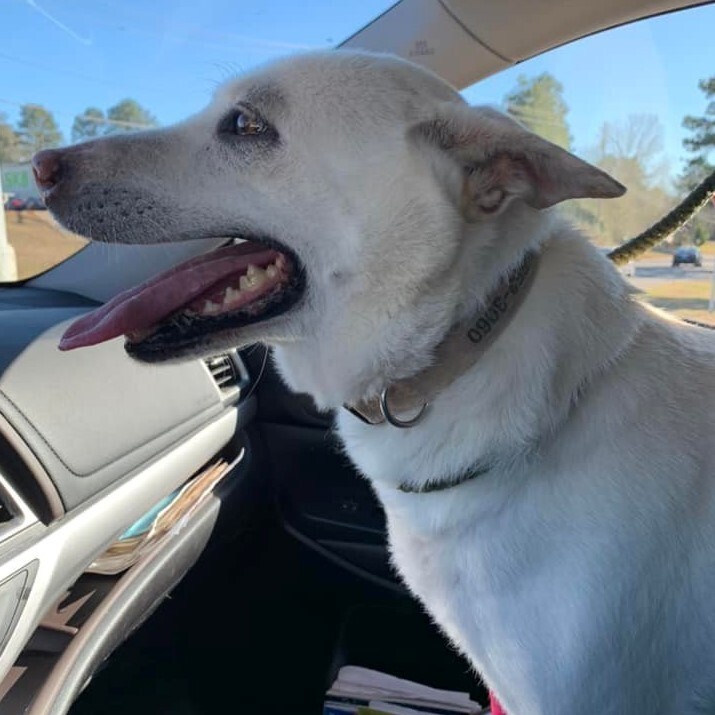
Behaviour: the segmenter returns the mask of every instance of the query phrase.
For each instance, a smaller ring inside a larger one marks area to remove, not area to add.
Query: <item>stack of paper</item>
[[[207,467],[181,487],[161,501],[143,517],[128,529],[102,554],[89,567],[86,572],[107,575],[113,575],[123,572],[133,565],[150,549],[170,533],[178,533],[220,481],[230,472],[243,457],[244,449],[230,464],[221,458]]]
[[[479,704],[471,700],[468,693],[440,690],[368,669],[352,666],[347,666],[340,669],[338,677],[326,695],[323,715],[471,715],[485,712]]]

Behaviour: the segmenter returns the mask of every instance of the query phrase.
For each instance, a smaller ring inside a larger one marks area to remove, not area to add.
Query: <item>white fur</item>
[[[539,275],[529,299],[507,331],[478,365],[435,400],[424,426],[410,430],[368,427],[342,411],[338,427],[348,453],[374,484],[387,513],[393,560],[403,577],[451,639],[467,655],[512,715],[553,714],[703,713],[715,711],[715,620],[712,603],[715,586],[715,463],[712,446],[715,386],[713,338],[639,307],[620,291],[620,279],[577,237],[560,228],[546,245]],[[396,483],[452,475],[483,461],[484,456],[506,459],[492,473],[444,493],[404,494],[395,489]],[[590,375],[579,399],[572,401],[574,380]],[[518,458],[523,447],[532,447],[533,455]]]
[[[435,400],[424,423],[410,430],[367,426],[345,411],[338,411],[338,431],[348,455],[372,481],[387,514],[393,561],[402,577],[454,643],[465,653],[511,715],[676,714],[715,712],[715,343],[713,336],[671,320],[636,303],[617,272],[589,244],[556,217],[539,214],[507,227],[510,234],[495,236],[491,251],[508,251],[510,241],[543,245],[537,282],[515,320],[481,361]],[[426,347],[414,326],[434,323],[406,311],[375,341],[369,340],[370,355],[329,325],[325,340],[275,348],[277,361],[293,388],[316,395],[320,404],[333,407],[422,367]],[[394,487],[406,479],[416,484],[457,474],[493,458],[497,466],[490,474],[445,493],[403,494]],[[485,258],[479,236],[466,236],[458,293],[468,296],[473,286],[489,283],[479,268]]]
[[[606,176],[489,111],[469,109],[455,92],[422,69],[388,57],[336,52],[312,54],[275,64],[225,87],[207,111],[177,128],[85,147],[87,174],[102,168],[97,148],[151,145],[150,160],[139,166],[124,158],[114,162],[115,183],[125,174],[186,212],[186,220],[208,227],[216,215],[276,237],[293,249],[306,266],[308,291],[302,303],[285,315],[242,330],[215,335],[204,351],[262,340],[274,346],[277,365],[291,388],[312,394],[320,408],[338,408],[337,427],[348,455],[373,484],[387,514],[393,560],[404,580],[513,715],[688,715],[715,711],[715,344],[710,332],[687,326],[638,303],[616,269],[548,206],[570,196],[616,196],[620,188]],[[409,430],[364,425],[339,405],[375,395],[381,388],[430,364],[432,352],[450,326],[474,312],[497,281],[529,247],[542,250],[535,282],[523,307],[481,360],[435,399],[424,422]],[[225,143],[212,150],[218,118],[255,85],[277,88],[286,102],[272,119],[281,137],[281,147],[258,154],[237,154]],[[454,476],[485,461],[494,465],[487,475],[442,493],[403,494],[395,486]],[[136,216],[117,226],[119,241],[148,230]],[[506,197],[501,212],[486,213],[502,191]]]

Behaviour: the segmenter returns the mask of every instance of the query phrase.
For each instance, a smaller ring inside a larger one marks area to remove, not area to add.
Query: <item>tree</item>
[[[101,135],[105,129],[106,125],[106,119],[103,111],[95,107],[91,107],[86,109],[84,113],[75,117],[71,132],[71,137],[73,142],[78,142],[92,139]]]
[[[106,129],[106,133],[129,132],[157,126],[157,119],[152,115],[136,101],[132,99],[124,99],[109,109],[107,113],[108,124]]]
[[[711,153],[715,148],[715,76],[699,81],[699,88],[704,92],[707,103],[704,115],[700,117],[686,116],[683,121],[683,126],[692,134],[682,141],[686,149],[693,155],[687,163],[679,182],[683,188],[687,190],[691,189],[715,170],[715,165],[709,161]]]
[[[687,161],[680,176],[678,178],[676,183],[681,192],[684,194],[696,187],[700,182],[712,172],[715,168],[704,156],[699,156],[691,158]]]
[[[18,123],[18,134],[20,138],[21,159],[28,159],[35,153],[40,150],[59,146],[64,140],[52,114],[46,109],[40,105],[28,104],[22,106],[20,112],[20,119]]]
[[[109,109],[105,115],[103,111],[95,107],[88,108],[83,114],[76,117],[72,128],[72,140],[76,142],[91,139],[106,134],[135,131],[157,125],[157,121],[149,112],[133,99],[124,99]]]
[[[654,115],[632,115],[620,122],[606,122],[601,127],[596,147],[591,152],[591,161],[625,185],[628,190],[624,197],[614,200],[583,200],[578,202],[582,208],[596,216],[595,237],[598,241],[612,245],[620,243],[642,231],[665,214],[671,206],[673,201],[663,180],[667,175],[662,158],[663,130],[659,120]]]
[[[694,245],[699,246],[703,245],[706,241],[710,240],[710,232],[705,224],[701,220],[695,219],[692,226],[691,235],[692,241]]]
[[[653,169],[653,161],[663,149],[663,129],[659,120],[655,115],[645,114],[632,114],[620,123],[606,122],[602,125],[599,135],[599,149],[605,155],[615,156],[637,161],[646,172]]]
[[[7,121],[7,117],[4,113],[0,113],[0,163],[13,163],[19,160],[20,156],[19,138],[11,126]]]
[[[528,128],[548,140],[566,149],[570,149],[572,141],[566,117],[568,108],[563,99],[563,87],[559,81],[549,73],[544,73],[532,79],[522,75],[517,78],[517,86],[505,99],[507,112]]]

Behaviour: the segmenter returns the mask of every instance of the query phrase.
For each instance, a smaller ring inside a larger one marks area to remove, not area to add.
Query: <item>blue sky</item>
[[[216,84],[226,77],[286,53],[334,45],[391,4],[391,0],[274,0],[270,2],[231,0],[35,0],[0,0],[0,108],[13,122],[22,103],[40,103],[54,112],[68,140],[73,117],[90,105],[105,109],[127,96],[137,99],[166,125],[202,108]],[[706,106],[696,81],[715,71],[715,4],[630,25],[568,45],[488,79],[465,92],[470,102],[499,104],[521,73],[531,76],[548,70],[562,82],[576,152],[588,152],[603,121],[618,121],[633,113],[657,114],[664,128],[665,152],[674,170],[683,158],[681,118],[688,113],[702,114]]]

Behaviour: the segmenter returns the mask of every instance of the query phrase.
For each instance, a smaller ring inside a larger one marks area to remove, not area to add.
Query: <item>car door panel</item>
[[[333,414],[318,412],[309,396],[293,394],[285,388],[272,361],[257,352],[246,358],[254,374],[261,368],[260,397],[256,419],[265,445],[281,445],[269,451],[269,461],[280,518],[289,533],[325,558],[357,575],[392,591],[406,592],[389,564],[384,513],[367,480],[360,476],[343,452],[332,427]]]

